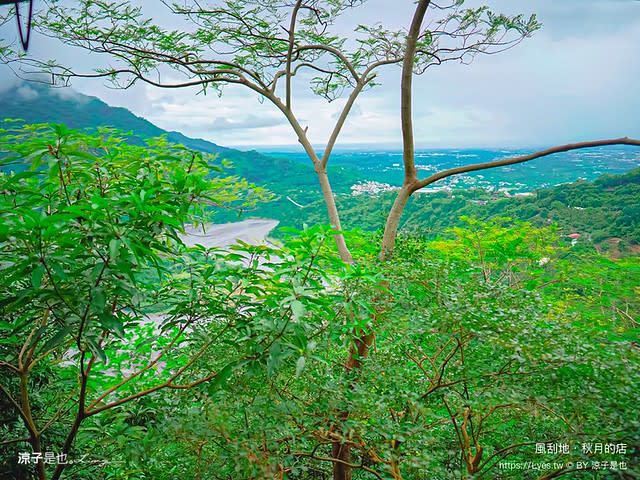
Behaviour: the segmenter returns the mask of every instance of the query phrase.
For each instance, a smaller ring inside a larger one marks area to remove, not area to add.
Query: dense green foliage
[[[634,459],[640,440],[636,400],[640,361],[638,324],[640,257],[613,259],[567,246],[554,227],[498,218],[487,221],[467,218],[437,241],[413,234],[402,235],[392,260],[380,264],[375,234],[347,234],[359,262],[352,266],[337,259],[329,228],[317,226],[296,231],[278,247],[241,244],[226,250],[184,246],[181,237],[185,224],[206,221],[222,206],[243,206],[264,198],[264,192],[234,177],[208,175],[213,158],[160,139],[145,147],[130,145],[111,130],[89,135],[57,126],[6,127],[0,134],[4,170],[27,165],[0,176],[0,390],[2,433],[0,475],[4,478],[33,479],[36,466],[18,464],[19,452],[68,453],[68,466],[41,464],[49,477],[173,480],[177,478],[327,480],[331,471],[331,443],[351,444],[354,479],[551,478],[545,475],[576,474],[576,462],[624,462],[625,469],[582,470],[579,478],[632,478],[640,473]],[[355,336],[376,329],[376,345],[357,371],[344,368],[345,353]],[[585,452],[583,444],[626,445],[626,453]],[[546,469],[511,470],[504,461],[549,463]],[[541,445],[567,445],[567,452],[535,452]],[[626,185],[624,180],[608,177],[605,189]]]

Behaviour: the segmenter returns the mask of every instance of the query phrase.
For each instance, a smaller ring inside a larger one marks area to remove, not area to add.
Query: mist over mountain
[[[281,193],[289,189],[292,184],[306,188],[315,187],[317,183],[311,167],[290,159],[265,156],[255,151],[243,151],[224,147],[202,139],[194,139],[175,131],[166,131],[124,108],[110,106],[98,98],[81,94],[70,88],[55,88],[43,84],[22,82],[23,83],[0,92],[0,118],[14,118],[21,119],[28,123],[62,123],[71,128],[78,129],[104,127],[110,127],[133,133],[133,141],[166,135],[169,141],[208,153],[217,154],[219,158],[231,161],[233,166],[226,173],[245,178],[249,181],[268,188],[276,193]]]

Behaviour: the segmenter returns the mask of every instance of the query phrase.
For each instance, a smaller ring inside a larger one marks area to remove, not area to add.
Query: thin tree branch
[[[302,52],[308,50],[319,50],[326,51],[330,53],[339,59],[349,71],[353,77],[356,83],[360,81],[360,77],[355,69],[353,65],[343,53],[339,50],[335,48],[328,45],[315,44],[301,46],[296,48],[295,52]]]
[[[414,158],[414,140],[412,114],[412,89],[413,71],[418,38],[423,20],[431,0],[420,0],[416,8],[409,30],[407,37],[402,68],[401,83],[401,122],[403,142],[404,184],[407,185],[412,183],[417,179]]]
[[[411,193],[412,193],[441,179],[458,174],[523,163],[539,158],[554,154],[573,150],[603,146],[618,145],[625,145],[640,146],[640,140],[623,137],[623,138],[581,142],[553,147],[540,151],[531,154],[482,163],[448,169],[437,173],[425,179],[414,182],[411,186]]]
[[[286,106],[290,111],[292,107],[291,103],[292,91],[292,74],[291,70],[295,39],[295,30],[297,15],[303,0],[297,0],[292,12],[289,30],[288,49],[286,59]]]
[[[356,464],[332,457],[323,457],[305,453],[301,452],[293,453],[293,456],[310,458],[315,460],[331,462],[340,464],[356,469],[360,469],[372,474],[380,480],[385,480],[379,473],[372,469],[364,465],[360,464]]]

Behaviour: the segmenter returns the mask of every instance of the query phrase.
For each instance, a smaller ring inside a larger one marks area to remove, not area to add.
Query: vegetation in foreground
[[[186,248],[177,236],[185,224],[203,221],[221,207],[251,205],[267,194],[234,178],[208,176],[209,157],[159,140],[145,148],[128,145],[110,130],[89,136],[63,127],[26,126],[2,131],[3,166],[31,165],[0,176],[0,378],[2,411],[1,471],[3,478],[68,478],[161,479],[190,478],[319,480],[332,477],[335,445],[350,445],[353,479],[502,478],[553,478],[564,474],[587,478],[635,478],[640,431],[634,394],[640,377],[637,320],[640,258],[615,259],[570,248],[554,228],[500,218],[485,221],[469,218],[446,237],[435,241],[414,235],[401,236],[392,258],[380,263],[373,233],[345,233],[359,261],[345,264],[337,255],[330,228],[314,227],[295,232],[278,247],[240,245],[228,251]],[[345,368],[344,350],[374,327],[378,335],[369,355],[352,358],[358,368]],[[40,462],[19,462],[30,452],[44,452]],[[516,469],[526,461],[550,466],[544,469]],[[589,468],[577,471],[579,461]]]

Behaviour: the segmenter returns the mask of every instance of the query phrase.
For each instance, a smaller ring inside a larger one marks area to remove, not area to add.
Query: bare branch
[[[416,172],[414,158],[414,146],[412,112],[412,85],[415,56],[420,28],[430,2],[430,0],[420,0],[416,8],[407,37],[402,68],[401,85],[401,122],[403,142],[404,184],[409,184],[415,181],[416,177]]]
[[[295,30],[298,12],[301,6],[302,0],[297,0],[292,12],[290,21],[288,47],[286,59],[286,106],[289,111],[292,107],[291,105],[292,87],[291,83],[292,71],[291,69],[292,65],[292,60],[295,42]]]
[[[453,168],[439,172],[425,179],[414,182],[411,186],[411,193],[444,178],[459,174],[522,163],[554,154],[579,149],[616,145],[625,145],[640,146],[640,140],[623,137],[622,138],[580,142],[553,147],[540,151],[531,154],[488,162]]]

